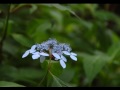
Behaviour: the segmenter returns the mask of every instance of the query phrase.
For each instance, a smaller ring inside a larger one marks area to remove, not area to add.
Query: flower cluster
[[[32,54],[32,58],[33,60],[36,59],[40,58],[40,62],[42,63],[45,59],[45,57],[49,56],[50,58],[55,60],[59,60],[60,64],[63,68],[66,68],[66,66],[65,62],[67,62],[67,60],[64,55],[66,55],[70,56],[71,59],[75,61],[77,61],[77,57],[76,59],[77,54],[72,52],[71,53],[71,49],[69,45],[64,43],[59,43],[54,39],[51,39],[47,40],[47,41],[40,44],[33,45],[31,48],[31,49],[28,50],[23,54],[22,58],[24,58],[30,54]]]

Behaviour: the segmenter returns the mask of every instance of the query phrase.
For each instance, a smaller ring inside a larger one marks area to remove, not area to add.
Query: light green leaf
[[[37,11],[37,5],[33,4],[31,4],[32,7],[30,9],[30,13],[33,13],[36,9]]]
[[[120,55],[119,52],[120,54],[120,42],[113,44],[108,50],[108,52],[107,52],[110,57],[111,55],[111,60],[112,60],[116,57]]]
[[[0,87],[25,87],[25,86],[12,82],[4,81],[0,81]]]
[[[22,45],[27,47],[31,47],[32,43],[31,41],[33,41],[28,39],[27,38],[20,34],[12,34],[12,36],[16,41]]]
[[[73,14],[75,14],[74,11],[70,10],[72,9],[65,6],[58,4],[44,4],[45,6],[54,7],[62,11],[68,11]]]

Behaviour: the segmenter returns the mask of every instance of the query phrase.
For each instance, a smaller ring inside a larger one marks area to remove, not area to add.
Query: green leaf
[[[70,85],[64,82],[64,81],[68,82],[73,78],[74,74],[74,72],[69,69],[65,70],[64,69],[64,73],[63,71],[62,73],[63,69],[59,63],[58,61],[51,61],[51,66],[49,70],[50,70],[48,76],[48,81],[47,82],[50,87],[51,85],[54,86],[62,87],[65,86],[72,86],[74,85]],[[48,69],[49,63],[48,65],[49,61],[50,60],[45,60],[47,61],[44,61],[43,65],[42,63],[42,68],[46,70]],[[58,78],[59,75],[61,79]],[[65,81],[60,80],[62,79]],[[70,74],[69,76],[67,75]],[[51,83],[52,82],[54,83]]]
[[[39,42],[43,42],[41,41],[48,39],[49,37],[48,38],[49,34],[49,32],[48,34],[49,29],[51,29],[51,22],[47,19],[42,18],[44,19],[40,19],[36,18],[38,19],[33,19],[32,22],[29,23],[29,25],[27,25],[27,30],[26,28],[27,32],[27,35],[35,40],[33,41],[37,43]],[[31,27],[30,28],[30,26],[31,26]]]
[[[43,5],[51,7],[54,7],[62,11],[67,11],[73,14],[75,14],[74,11],[70,10],[72,9],[65,6],[58,4],[43,4]]]
[[[65,82],[69,82],[74,78],[75,74],[75,70],[71,68],[70,69],[66,68],[67,69],[64,69],[62,74],[61,74],[59,78],[65,81]]]
[[[16,57],[16,54],[18,50],[18,48],[15,44],[14,46],[12,43],[11,44],[9,40],[7,40],[4,42],[3,49],[3,50],[9,53],[15,57]],[[14,53],[13,51],[14,49]]]
[[[70,10],[68,8],[62,5],[58,4],[43,4],[43,5],[51,7],[54,7],[60,10],[66,11],[64,10]]]
[[[0,87],[25,87],[25,86],[12,82],[4,81],[0,81]]]
[[[54,86],[57,87],[70,87],[70,85],[60,79],[54,75],[50,72],[49,72],[53,78],[54,81],[52,85],[54,88]]]
[[[21,81],[28,80],[26,79],[32,80],[42,77],[44,74],[44,72],[40,70],[41,71],[31,68],[21,68],[17,70],[16,69],[16,73],[15,71],[10,73],[9,76],[11,76],[13,79],[18,80],[23,80]],[[30,72],[31,74],[29,74]],[[31,72],[32,72],[33,73],[31,73]]]
[[[95,14],[97,18],[99,18],[101,20],[114,20],[118,19],[118,16],[113,13],[106,11],[100,10],[102,11],[96,11],[96,14]]]
[[[96,76],[101,70],[110,59],[111,58],[106,55],[101,53],[102,54],[95,55],[81,54],[82,57],[83,55],[83,65],[85,72],[86,75],[88,79],[88,82],[91,83]]]
[[[63,69],[58,61],[53,61],[52,59],[51,63],[50,70],[54,75],[59,76],[61,74],[62,74]],[[48,66],[49,60],[45,60],[41,65],[43,69],[47,70],[48,68]]]
[[[1,72],[0,76],[2,81],[6,80],[10,80],[14,81],[18,82],[16,81],[25,82],[31,84],[33,86],[37,84],[38,83],[34,81],[38,79],[38,78],[42,78],[43,77],[45,72],[41,70],[32,68],[28,67],[30,68],[21,68],[17,69],[16,67],[7,65],[1,65],[0,68],[0,74]]]
[[[31,41],[33,41],[28,39],[27,38],[20,34],[12,34],[12,36],[16,41],[22,45],[27,47],[31,47],[32,43]]]
[[[50,60],[45,60],[41,65],[44,70],[46,70],[48,72],[47,76],[45,77],[44,82],[43,82],[45,85],[46,86],[46,83],[47,83],[47,86],[51,86],[52,83],[51,83],[53,81],[53,79],[47,70],[49,70],[50,72],[53,73],[54,75],[56,75],[56,76],[60,76],[60,74],[62,74],[62,70],[64,69],[61,66],[58,61],[53,61],[52,59],[51,61]],[[50,61],[50,62],[49,61]],[[49,63],[50,63],[50,64]],[[49,69],[48,69],[49,68]],[[46,80],[45,80],[46,79]]]
[[[37,5],[33,4],[31,4],[32,7],[30,9],[30,13],[33,13],[36,9],[37,11]]]
[[[50,83],[54,80],[53,79],[50,74],[49,72],[50,72],[55,75],[58,76],[63,73],[62,72],[63,69],[60,65],[58,61],[56,61],[50,60],[52,61],[48,60],[45,60],[41,65],[41,66],[45,71],[46,69],[46,73],[47,72],[43,81],[42,82],[43,85],[46,86],[51,86],[52,83]]]
[[[111,57],[111,60],[115,59],[115,58],[120,56],[120,42],[113,44],[108,50],[107,54]]]

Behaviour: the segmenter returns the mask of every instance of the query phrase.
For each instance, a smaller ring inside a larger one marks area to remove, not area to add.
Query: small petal
[[[76,56],[70,55],[71,59],[74,59],[72,60],[77,61],[77,58],[75,57]]]
[[[33,50],[35,50],[36,46],[37,45],[34,45],[30,48]]]
[[[23,54],[22,58],[24,58],[29,55],[30,51],[28,50]]]
[[[62,60],[60,60],[60,63],[63,68],[66,68],[66,65],[64,61]]]
[[[45,59],[45,56],[40,56],[40,62],[43,63]]]
[[[40,55],[40,53],[39,52],[35,52],[31,54],[35,54]]]
[[[67,59],[62,55],[61,54],[61,59],[66,62],[67,62]]]
[[[69,55],[71,54],[67,51],[63,51],[64,54]]]
[[[56,53],[52,53],[55,58],[60,59],[60,56]]]
[[[32,49],[30,49],[30,53],[33,53],[37,50]]]
[[[45,56],[49,56],[49,54],[42,52],[41,51],[40,55]]]
[[[72,52],[71,51],[71,55],[77,56],[77,54]]]
[[[32,57],[33,59],[37,59],[41,56],[37,54],[33,54]]]

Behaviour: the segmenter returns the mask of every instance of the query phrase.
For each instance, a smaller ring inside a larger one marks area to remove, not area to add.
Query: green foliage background
[[[38,86],[44,75],[46,71],[43,67],[45,67],[45,63],[41,64],[38,60],[32,60],[30,55],[22,60],[23,53],[28,49],[35,43],[40,43],[50,38],[56,38],[59,42],[68,43],[72,47],[72,51],[78,54],[78,62],[73,61],[68,57],[67,68],[58,73],[57,71],[63,69],[59,66],[60,64],[54,66],[52,73],[54,73],[53,77],[53,81],[50,81],[50,85],[54,87],[55,86],[72,86],[76,87],[87,86],[120,86],[120,19],[119,15],[120,15],[119,9],[120,5],[110,4],[102,4],[104,5],[96,4],[12,4],[10,5],[8,25],[7,28],[7,33],[5,33],[5,28],[6,16],[8,16],[7,10],[8,12],[9,5],[5,4],[0,4],[0,41],[1,39],[0,46],[0,86],[28,86],[26,87],[34,86]],[[2,40],[4,35],[6,36],[2,42]]]

